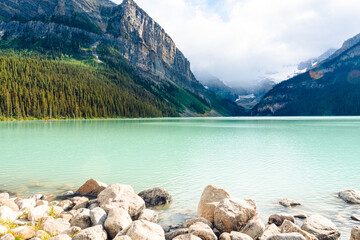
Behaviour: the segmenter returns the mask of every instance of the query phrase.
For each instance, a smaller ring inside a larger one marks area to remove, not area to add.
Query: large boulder
[[[305,220],[301,228],[301,229],[306,231],[312,234],[320,240],[334,240],[339,239],[340,235],[340,233],[335,224],[328,219],[322,216],[318,215],[312,215]]]
[[[281,233],[291,233],[295,232],[299,233],[304,236],[307,240],[318,240],[315,236],[303,230],[292,222],[285,220],[281,226],[280,229]]]
[[[51,235],[57,235],[63,233],[68,230],[71,226],[69,222],[64,219],[61,218],[55,219],[52,217],[46,217],[41,223],[41,229],[45,231]]]
[[[274,214],[269,217],[268,222],[270,224],[274,224],[278,226],[281,226],[285,220],[287,220],[291,222],[295,223],[295,219],[294,217],[290,215],[278,214]]]
[[[91,225],[92,227],[92,223],[90,215],[90,210],[88,209],[80,209],[75,213],[74,217],[70,219],[71,226],[76,226],[82,228],[80,229],[85,229],[90,227]]]
[[[81,231],[72,238],[72,240],[106,240],[108,239],[107,234],[102,225],[96,225],[96,226],[85,229]]]
[[[79,188],[76,192],[76,194],[78,194],[88,196],[92,196],[97,197],[100,193],[101,192],[106,189],[108,185],[104,183],[98,181],[94,179],[90,179]]]
[[[164,189],[159,187],[154,187],[156,188],[153,188],[146,190],[143,191],[138,194],[145,202],[146,203],[146,207],[151,207],[169,204],[172,200],[172,197],[167,190]]]
[[[254,239],[258,239],[263,233],[265,229],[265,226],[260,218],[258,214],[257,214],[241,229],[241,232],[246,234],[253,238]]]
[[[98,195],[98,201],[100,205],[105,211],[109,211],[112,208],[122,208],[128,211],[130,216],[136,218],[141,212],[145,207],[145,203],[143,199],[136,194],[131,186],[127,185],[115,184],[111,184],[104,190]]]
[[[256,206],[255,201],[246,199],[247,200],[239,199],[232,199],[228,198],[223,200],[215,207],[214,216],[214,224],[216,228],[222,232],[228,232],[241,230],[249,221],[249,220],[255,216],[256,212]]]
[[[129,236],[132,240],[165,240],[164,231],[161,227],[160,225],[148,221],[142,220],[139,220],[132,222],[130,226],[126,229],[118,234],[118,236],[122,236],[125,235]]]
[[[50,212],[51,207],[44,205],[42,205],[37,207],[28,209],[28,220],[31,221],[36,222],[43,218],[48,217]]]
[[[5,221],[14,221],[18,218],[18,214],[15,212],[10,208],[6,206],[1,206],[0,209],[0,220]]]
[[[266,226],[266,228],[265,228],[263,233],[259,239],[260,240],[267,240],[267,238],[271,236],[276,234],[280,234],[281,233],[279,228],[274,224],[269,224],[271,225]]]
[[[35,232],[33,229],[27,226],[22,226],[11,230],[15,238],[27,240],[28,239],[30,239],[34,237],[36,233]]]
[[[98,225],[104,225],[105,222],[107,218],[107,214],[106,213],[102,208],[98,207],[95,208],[90,210],[90,215],[91,221],[93,226]]]
[[[354,190],[345,190],[339,193],[339,197],[345,201],[345,202],[353,204],[360,204],[360,191]]]
[[[111,238],[113,238],[120,232],[129,226],[132,222],[132,220],[130,216],[127,211],[121,208],[114,208],[109,211],[109,212],[108,216],[105,222],[105,228]]]
[[[360,226],[356,226],[358,227],[353,228],[351,232],[351,235],[350,240],[360,240]]]
[[[217,238],[215,234],[211,228],[206,224],[201,222],[197,222],[195,223],[189,227],[189,233],[198,237],[202,239],[203,240],[217,240]]]
[[[213,223],[214,221],[214,213],[215,209],[219,202],[223,200],[223,199],[230,198],[230,194],[224,189],[211,185],[210,185],[205,188],[203,192],[199,203],[197,212],[198,216],[198,217],[202,217],[208,220]]]
[[[266,239],[268,240],[306,240],[304,236],[299,233],[295,232],[296,233],[284,233],[272,235],[271,236]]]
[[[0,207],[3,206],[9,207],[10,208],[14,211],[19,211],[19,207],[18,206],[15,202],[10,199],[0,199]]]

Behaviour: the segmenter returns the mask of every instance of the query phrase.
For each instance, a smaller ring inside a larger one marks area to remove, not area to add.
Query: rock
[[[286,233],[276,234],[271,236],[266,239],[268,240],[306,240],[304,236],[299,233],[295,232],[296,233]]]
[[[183,229],[179,229],[166,233],[165,236],[166,240],[171,240],[177,237],[178,236],[182,235],[186,235],[189,234],[189,229],[187,228],[181,228]]]
[[[122,236],[125,235],[129,236],[132,240],[165,240],[164,231],[159,225],[145,220],[138,220],[133,222],[132,222],[130,226],[126,229],[124,231],[120,232],[118,236]]]
[[[67,191],[61,195],[63,196],[61,197],[65,198],[69,198],[74,196],[76,194],[72,191]]]
[[[28,220],[31,221],[36,222],[45,217],[49,216],[50,208],[49,206],[44,205],[33,208],[30,208],[28,211]]]
[[[62,234],[58,235],[54,237],[47,239],[50,240],[71,240],[71,236],[70,238],[69,236],[65,234]]]
[[[351,216],[352,221],[353,220],[356,221],[360,221],[360,215],[355,215],[357,214]]]
[[[73,210],[77,210],[83,208],[87,208],[89,204],[89,199],[86,197],[74,197],[73,199],[73,203],[76,205],[73,207]]]
[[[66,234],[72,236],[76,235],[78,233],[82,230],[80,227],[75,226],[71,227],[65,231],[61,233]]]
[[[49,205],[48,201],[42,200],[37,200],[36,202],[36,206],[46,205],[47,207]]]
[[[249,236],[249,235],[242,233],[234,231],[232,231],[231,233],[230,231],[230,236],[231,240],[252,240],[254,239]]]
[[[58,217],[56,218],[60,217],[60,215],[64,212],[63,208],[62,208],[58,206],[53,206],[50,208],[49,215],[50,215],[54,217]]]
[[[15,237],[11,234],[7,234],[1,237],[0,236],[0,240],[15,240]]]
[[[272,223],[278,226],[281,226],[285,220],[287,220],[291,222],[295,223],[295,220],[293,216],[289,215],[278,214],[274,214],[269,217],[268,222],[269,224],[273,224]]]
[[[266,226],[266,227],[262,235],[259,239],[260,240],[265,240],[269,237],[276,234],[280,234],[281,233],[279,228],[274,224],[273,224]]]
[[[354,190],[345,190],[339,193],[339,197],[345,201],[345,202],[353,204],[360,204],[360,191]]]
[[[295,200],[287,199],[282,199],[279,201],[279,205],[280,204],[285,207],[295,207],[301,205],[301,203]]]
[[[0,207],[3,206],[9,207],[10,208],[14,211],[19,211],[19,207],[18,206],[15,202],[10,199],[0,199]]]
[[[255,215],[241,230],[242,233],[244,233],[248,235],[254,239],[258,239],[263,233],[265,229],[265,226],[261,220],[259,216],[260,215]]]
[[[201,217],[201,218],[190,219],[188,220],[184,223],[183,224],[182,226],[185,228],[189,228],[192,225],[198,222],[201,222],[208,225],[211,228],[213,228],[213,224],[208,220],[204,218]]]
[[[56,200],[56,196],[53,194],[46,194],[42,196],[40,200],[44,200],[50,202],[54,200],[55,198]]]
[[[249,220],[255,216],[256,212],[256,205],[253,200],[231,199],[224,199],[215,207],[214,216],[214,226],[222,232],[229,232],[239,230],[247,224]]]
[[[76,213],[74,217],[70,220],[71,226],[76,226],[82,228],[80,229],[85,229],[91,227],[92,225],[92,223],[90,215],[90,210],[88,209],[79,209]]]
[[[101,192],[107,188],[108,186],[107,184],[100,182],[94,179],[90,179],[79,188],[76,192],[76,194],[78,194],[88,196],[92,196],[97,197],[100,193]]]
[[[113,238],[120,232],[128,227],[132,222],[132,220],[130,216],[127,211],[121,208],[114,208],[110,210],[107,218],[104,225],[106,230],[111,238]]]
[[[221,234],[219,238],[219,240],[231,240],[231,236],[230,233],[225,232]]]
[[[68,230],[71,226],[69,222],[64,219],[61,218],[55,219],[52,217],[46,217],[41,223],[41,229],[45,231],[51,235],[57,235],[62,233]]]
[[[0,199],[9,199],[10,197],[9,193],[5,192],[4,193],[0,193]]]
[[[230,194],[224,189],[211,185],[208,185],[204,190],[201,197],[198,207],[197,213],[198,217],[202,217],[208,220],[212,223],[214,223],[214,214],[215,208],[219,202],[223,200],[223,199],[230,198]]]
[[[203,240],[217,240],[217,238],[213,231],[212,230],[208,225],[201,222],[197,222],[195,223],[189,227],[189,233],[194,235],[202,239]]]
[[[98,225],[104,225],[106,218],[107,220],[107,216],[106,211],[99,207],[93,208],[95,209],[90,210],[90,215],[91,221],[93,226]]]
[[[72,201],[68,200],[64,200],[60,202],[59,201],[58,206],[64,209],[64,211],[68,211],[72,209],[75,205]]]
[[[301,228],[301,229],[306,231],[312,234],[320,240],[335,240],[339,238],[340,237],[340,233],[338,229],[336,228],[335,224],[328,219],[319,215],[312,215],[305,220]]]
[[[35,231],[31,228],[27,226],[20,226],[22,227],[18,227],[12,230],[12,232],[15,238],[20,238],[24,239],[24,240],[33,238],[35,235]]]
[[[103,227],[100,225],[96,225],[96,226],[85,229],[80,232],[73,237],[72,240],[106,240],[108,239],[107,234]]]
[[[174,238],[173,240],[202,240],[202,239],[194,235],[190,234],[183,234],[185,235],[180,235]]]
[[[111,184],[104,190],[98,195],[98,201],[100,205],[104,210],[108,212],[112,208],[122,208],[128,211],[130,216],[136,218],[145,207],[145,203],[143,199],[134,193],[134,191],[132,187],[128,185],[115,184]]]
[[[32,222],[26,219],[16,219],[16,220],[12,222],[16,224],[19,226],[31,225]]]
[[[307,216],[303,214],[296,214],[295,216],[294,214],[294,218],[305,219],[307,218]]]
[[[294,223],[287,220],[284,220],[284,221],[280,228],[281,233],[292,233],[296,232],[301,234],[302,235],[308,240],[317,240],[317,238],[313,235],[301,229],[296,225]]]
[[[133,240],[128,236],[119,236],[113,239],[114,240]]]
[[[31,197],[29,197],[35,200],[35,201],[42,200],[43,196],[42,194],[36,194]]]
[[[356,226],[358,227],[353,228],[351,232],[351,235],[350,240],[360,240],[360,226]]]
[[[0,225],[0,236],[5,235],[8,231],[7,227]]]
[[[14,221],[18,218],[18,214],[16,213],[10,208],[6,206],[1,206],[0,209],[0,220],[5,221],[9,220],[10,221]]]
[[[155,211],[148,209],[144,209],[140,214],[138,220],[144,220],[156,223],[158,222],[158,216]]]
[[[35,199],[31,198],[29,199],[24,199],[16,201],[17,206],[18,204],[19,209],[23,209],[23,210],[35,207],[36,206],[36,202]]]
[[[146,207],[151,207],[169,204],[172,200],[172,196],[169,193],[169,192],[162,188],[158,187],[154,188],[153,188],[140,192],[138,195],[145,201]]]
[[[95,200],[90,200],[89,203],[89,209],[91,210],[97,207],[100,207],[98,202],[97,199],[93,199]]]
[[[36,237],[42,239],[47,239],[51,237],[48,233],[42,230],[40,230],[36,232]]]

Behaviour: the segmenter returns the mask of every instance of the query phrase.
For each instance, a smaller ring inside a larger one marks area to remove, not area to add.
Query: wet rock
[[[211,228],[208,225],[201,222],[197,222],[195,223],[189,227],[189,233],[198,237],[204,240],[217,240],[217,238],[215,234]]]
[[[48,206],[44,205],[33,208],[30,208],[28,211],[28,220],[31,221],[36,222],[43,218],[48,217],[51,208]]]
[[[119,208],[115,208],[110,210],[104,226],[110,237],[113,238],[120,232],[128,227],[132,222],[132,220],[130,216],[126,210]]]
[[[33,238],[35,236],[35,232],[32,228],[25,226],[20,226],[22,227],[18,227],[12,230],[12,232],[15,238],[20,238],[25,240]]]
[[[336,228],[335,224],[328,219],[319,215],[312,215],[305,220],[303,225],[302,225],[301,229],[306,231],[312,234],[320,240],[334,240],[339,239],[340,235],[340,231]]]
[[[280,234],[281,233],[279,228],[274,224],[273,224],[266,226],[266,227],[262,235],[259,239],[260,240],[267,240],[267,238],[271,236],[276,234]]]
[[[118,234],[118,236],[122,236],[125,235],[129,236],[132,240],[165,240],[164,232],[162,228],[157,224],[143,220],[138,220],[133,222],[132,222],[130,226],[126,229]]]
[[[358,227],[353,228],[351,232],[351,235],[350,240],[360,240],[360,226],[356,226]]]
[[[212,223],[214,222],[214,213],[215,209],[219,202],[223,200],[223,199],[230,198],[230,194],[224,189],[211,185],[210,185],[205,188],[203,192],[198,206],[198,210],[197,211],[198,217],[202,217],[208,220]]]
[[[78,194],[88,196],[92,196],[97,197],[100,193],[101,192],[107,188],[108,186],[107,184],[100,182],[94,179],[90,179],[79,188],[76,192],[76,194]]]
[[[279,202],[279,204],[285,207],[295,207],[301,205],[301,203],[295,200],[287,199],[281,199]]]
[[[88,227],[92,226],[92,224],[90,214],[90,210],[88,209],[79,209],[71,220],[70,219],[71,226],[76,226],[81,228],[82,229],[90,228]]]
[[[14,211],[19,211],[19,207],[18,206],[15,202],[10,199],[0,199],[0,207],[3,206],[9,207],[10,208]]]
[[[0,236],[0,240],[15,240],[15,237],[11,234],[7,234],[1,237]]]
[[[102,225],[96,225],[96,226],[85,229],[80,232],[73,237],[72,240],[106,240],[108,239],[107,234]]]
[[[169,193],[169,192],[162,188],[158,187],[154,188],[153,188],[143,191],[138,194],[145,202],[146,203],[146,207],[151,207],[164,205],[168,204],[172,201],[172,197]]]
[[[70,238],[69,236],[65,234],[62,234],[58,235],[54,237],[47,239],[50,240],[71,240],[71,236]]]
[[[269,217],[268,222],[269,224],[273,224],[272,223],[278,226],[281,226],[285,220],[287,220],[291,222],[295,223],[295,220],[293,216],[280,214],[274,214]]]
[[[346,202],[352,204],[360,204],[360,191],[354,190],[345,190],[339,193],[339,197],[345,201]]]
[[[45,231],[51,235],[57,235],[62,233],[68,230],[71,226],[69,222],[64,219],[61,218],[55,219],[52,217],[46,217],[41,223],[41,229]]]
[[[245,227],[241,229],[241,232],[246,234],[253,238],[254,239],[258,239],[263,233],[265,229],[265,226],[258,215],[256,215],[247,223]]]
[[[190,219],[185,222],[184,222],[182,226],[185,228],[189,228],[192,225],[198,222],[201,222],[208,225],[211,228],[213,228],[213,224],[208,220],[204,218],[193,218],[195,219]]]
[[[148,209],[144,209],[140,214],[138,220],[144,220],[156,223],[158,222],[158,216],[155,211]]]
[[[352,221],[353,220],[356,221],[360,221],[360,215],[355,215],[357,214],[351,216]]]
[[[248,223],[250,219],[254,217],[256,213],[256,206],[255,201],[246,199],[247,200],[239,199],[224,199],[215,207],[214,216],[214,226],[222,232],[228,232],[240,230],[242,228]]]
[[[1,206],[0,209],[0,220],[4,221],[11,220],[9,221],[14,221],[18,218],[18,214],[15,212],[10,208],[6,206]]]
[[[292,222],[285,220],[281,226],[280,229],[281,233],[292,233],[296,232],[301,234],[302,235],[308,240],[317,240],[317,238],[313,235],[303,230]]]
[[[306,240],[303,235],[300,234],[295,232],[296,233],[286,233],[276,234],[271,236],[266,239],[268,240]]]
[[[106,218],[107,220],[107,215],[105,211],[105,210],[101,209],[103,208],[98,207],[91,210],[90,209],[90,213],[91,221],[93,226],[98,225],[104,225]]]
[[[131,186],[127,185],[115,184],[111,184],[104,190],[98,195],[98,201],[100,205],[104,210],[108,212],[112,208],[122,208],[128,211],[129,215],[134,218],[138,217],[138,216],[145,207],[145,203],[143,199],[136,194]]]

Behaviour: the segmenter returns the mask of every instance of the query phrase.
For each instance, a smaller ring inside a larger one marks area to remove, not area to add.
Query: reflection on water
[[[319,213],[332,219],[343,232],[343,238],[348,238],[352,226],[357,224],[350,219],[350,214],[360,214],[360,206],[346,204],[337,198],[337,192],[346,189],[359,189],[360,175],[360,118],[230,118],[184,119],[116,120],[72,121],[57,121],[50,123],[38,122],[0,122],[0,189],[6,189],[26,195],[42,192],[62,193],[67,190],[76,188],[89,178],[94,178],[109,183],[118,182],[132,185],[138,191],[156,186],[164,187],[173,194],[174,202],[169,209],[161,210],[161,216],[169,222],[176,223],[195,214],[198,201],[205,186],[209,184],[217,185],[226,189],[235,197],[256,199],[261,216],[265,221],[271,214],[285,212],[292,213]],[[276,204],[279,198],[292,198],[302,202],[303,206],[292,209],[286,209]],[[179,211],[179,215],[171,214]]]

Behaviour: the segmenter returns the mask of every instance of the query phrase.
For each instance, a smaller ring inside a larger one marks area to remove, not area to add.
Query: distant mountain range
[[[105,85],[112,91],[125,96],[131,96],[131,100],[116,102],[116,106],[110,112],[98,111],[98,98],[90,94],[86,97],[77,91],[66,96],[62,107],[59,95],[50,93],[40,101],[41,94],[50,86],[52,79],[47,79],[43,90],[37,83],[31,74],[27,80],[36,87],[32,96],[28,96],[31,104],[23,102],[26,98],[9,83],[4,91],[0,91],[0,99],[9,99],[0,105],[0,116],[14,118],[48,118],[51,110],[54,117],[121,117],[148,116],[142,113],[141,101],[154,113],[149,116],[236,116],[245,114],[242,107],[207,90],[194,76],[190,69],[190,63],[176,46],[174,42],[156,22],[132,0],[125,0],[119,6],[108,0],[50,0],[44,1],[22,0],[9,0],[0,2],[0,55],[4,56],[4,63],[20,58],[33,59],[40,62],[33,63],[28,60],[26,68],[36,68],[31,64],[41,64],[41,61],[53,61],[65,68],[69,65],[81,72],[84,67],[90,71],[101,72],[102,82],[97,84]],[[95,92],[90,83],[84,79],[80,83],[70,82],[74,89],[83,85],[91,92]],[[72,81],[69,72],[54,72],[54,79],[61,79],[61,74],[65,74],[67,81]],[[19,85],[22,90],[28,86],[20,79],[14,78],[6,81],[12,81]],[[103,102],[114,102],[106,92],[99,92]],[[35,105],[47,109],[40,112],[31,110]],[[7,71],[10,75],[19,70],[10,67]],[[50,71],[55,66],[50,63],[44,71]],[[53,89],[54,93],[60,89]],[[71,102],[76,100],[77,104]]]

